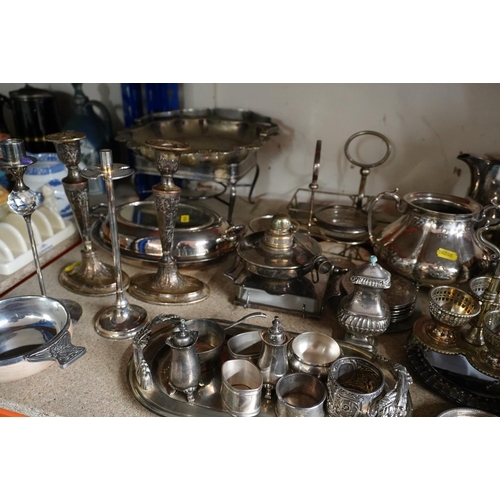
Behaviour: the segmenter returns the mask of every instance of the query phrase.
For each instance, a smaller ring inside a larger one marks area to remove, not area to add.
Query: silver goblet
[[[155,150],[156,164],[161,176],[160,182],[152,188],[155,205],[158,215],[158,225],[162,247],[162,256],[159,260],[157,274],[143,274],[132,277],[129,289],[129,294],[148,303],[159,304],[190,304],[201,301],[207,298],[209,294],[209,287],[194,277],[180,274],[177,269],[177,265],[172,252],[175,223],[181,194],[181,189],[173,183],[173,176],[179,167],[181,153],[189,150],[189,146],[184,143],[156,139],[147,141],[147,145]]]
[[[111,150],[103,148],[100,152],[100,165],[82,170],[82,175],[88,178],[97,179],[102,176],[105,183],[108,201],[108,212],[116,283],[116,301],[114,306],[105,307],[98,312],[95,321],[95,328],[98,334],[105,338],[114,340],[129,339],[142,329],[147,324],[147,311],[140,306],[129,304],[125,297],[124,292],[116,217],[115,196],[113,186],[113,180],[125,178],[133,174],[133,170],[129,166],[118,164],[113,164]]]
[[[54,143],[59,159],[65,164],[68,170],[68,175],[62,181],[63,186],[77,223],[82,240],[83,246],[81,250],[82,262],[77,262],[63,268],[59,275],[59,281],[67,289],[78,294],[90,296],[102,296],[116,293],[116,281],[113,267],[103,263],[98,258],[91,239],[91,228],[89,208],[89,191],[88,180],[81,175],[78,165],[81,161],[81,142],[86,136],[82,132],[66,131],[45,136],[47,141]],[[122,271],[123,287],[127,287],[129,283],[129,276]]]

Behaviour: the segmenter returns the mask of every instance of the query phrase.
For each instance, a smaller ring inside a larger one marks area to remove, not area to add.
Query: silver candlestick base
[[[156,139],[145,142],[147,145],[155,150],[156,164],[161,176],[160,182],[152,188],[155,205],[158,215],[158,223],[163,253],[158,265],[156,274],[143,274],[132,277],[128,292],[139,300],[155,304],[192,304],[206,299],[209,294],[209,287],[198,279],[178,273],[176,262],[172,254],[174,230],[181,193],[181,189],[173,183],[173,177],[179,166],[181,153],[189,150],[189,146],[183,143]]]
[[[105,338],[116,340],[128,339],[133,337],[147,324],[147,313],[145,309],[137,305],[129,304],[124,295],[124,291],[120,255],[120,251],[116,218],[115,198],[112,180],[126,178],[133,174],[133,170],[125,165],[113,164],[111,150],[105,149],[100,151],[100,165],[81,171],[84,177],[96,179],[102,176],[105,183],[108,201],[109,222],[111,235],[116,284],[116,301],[114,306],[101,309],[96,316],[94,325],[98,334]]]
[[[116,293],[116,281],[113,267],[101,262],[98,258],[91,240],[91,229],[89,207],[89,193],[88,180],[81,175],[79,168],[81,160],[81,142],[87,137],[81,132],[68,131],[48,135],[45,140],[54,143],[59,159],[67,166],[68,174],[62,181],[65,192],[75,217],[82,240],[81,261],[66,266],[60,271],[59,280],[62,286],[77,294],[89,296],[102,296]],[[130,279],[126,273],[122,273],[124,288],[128,287]]]

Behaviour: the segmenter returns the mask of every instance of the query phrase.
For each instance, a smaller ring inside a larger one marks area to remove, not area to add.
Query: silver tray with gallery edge
[[[242,162],[253,152],[257,151],[270,137],[278,134],[280,128],[268,117],[248,110],[221,108],[200,108],[177,110],[150,114],[138,119],[134,125],[119,132],[116,137],[117,141],[125,143],[128,148],[132,150],[137,159],[146,160],[135,166],[138,170],[147,172],[147,162],[154,163],[153,149],[146,145],[146,141],[157,138],[165,138],[189,144],[192,149],[181,155],[180,168],[176,176],[183,177],[183,171],[203,166],[212,169],[212,178],[227,180],[227,176],[217,171]]]
[[[448,355],[439,353],[426,348],[411,334],[406,345],[406,349],[409,365],[418,375],[426,385],[445,398],[463,406],[497,414],[500,414],[500,381],[489,377],[475,370],[463,355]]]
[[[173,317],[160,326],[148,336],[144,338],[141,347],[137,349],[138,343],[134,339],[134,353],[128,363],[126,375],[130,390],[139,403],[152,412],[160,416],[207,417],[228,417],[232,416],[224,408],[220,397],[221,377],[221,364],[228,359],[227,342],[232,336],[245,332],[260,331],[263,327],[246,323],[241,323],[227,330],[225,340],[218,360],[202,372],[202,386],[194,394],[194,404],[188,404],[184,394],[178,392],[171,394],[167,391],[169,370],[170,348],[165,342],[181,319]],[[338,341],[344,356],[357,356],[374,362],[383,372],[386,382],[385,394],[394,388],[398,379],[392,370],[390,361],[384,362],[361,348]],[[276,397],[274,393],[271,400],[263,399],[259,417],[276,417],[275,410]],[[151,378],[151,384],[149,389],[143,388],[135,371],[144,362],[148,368]],[[230,321],[218,319],[188,320],[194,322],[192,327],[196,327],[196,321],[216,322],[223,329],[231,325]],[[410,393],[407,394],[407,416],[412,416],[413,406]],[[298,336],[297,332],[288,332],[293,336]]]
[[[247,232],[244,225],[231,225],[223,218],[209,209],[180,202],[175,227],[173,249],[173,253],[179,267],[194,267],[198,264],[216,261],[234,250],[238,241]],[[162,254],[162,249],[159,231],[157,225],[157,213],[153,201],[137,201],[121,205],[116,208],[116,214],[120,249],[122,260],[127,263],[141,267],[147,267],[151,264],[156,265]],[[93,224],[91,234],[93,240],[97,246],[109,252],[112,252],[110,231],[108,218],[104,217]]]

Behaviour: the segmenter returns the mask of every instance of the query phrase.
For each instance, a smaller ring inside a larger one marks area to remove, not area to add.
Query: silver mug
[[[377,402],[384,389],[385,380],[382,371],[373,363],[360,357],[344,357],[338,359],[331,365],[327,380],[327,399],[326,406],[328,417],[361,417],[374,416],[377,412]]]

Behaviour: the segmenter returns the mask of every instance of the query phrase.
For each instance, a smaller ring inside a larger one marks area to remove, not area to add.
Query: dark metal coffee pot
[[[0,103],[2,106],[0,110],[1,119],[0,123],[3,123],[4,113],[5,106],[11,109],[15,130],[13,135],[24,140],[26,150],[32,153],[53,152],[55,149],[53,144],[44,140],[46,135],[60,131],[59,119],[55,103],[55,96],[49,91],[32,87],[28,83],[23,88],[9,92],[9,98],[0,95]]]

